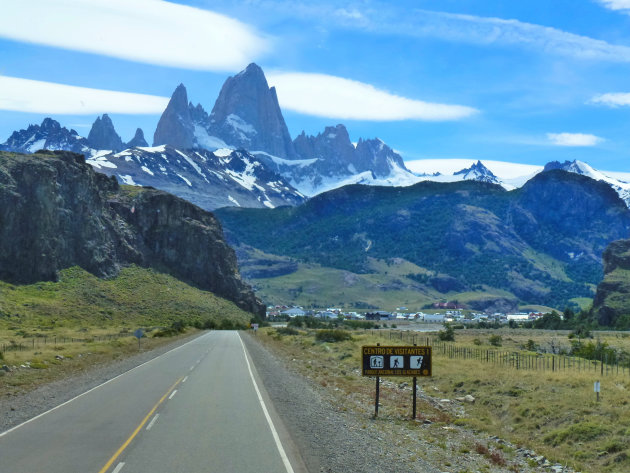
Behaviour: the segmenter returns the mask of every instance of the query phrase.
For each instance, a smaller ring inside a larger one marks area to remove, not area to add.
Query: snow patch
[[[228,200],[236,205],[236,206],[241,207],[240,203],[234,198],[230,195],[228,195]]]
[[[118,177],[124,182],[122,183],[133,186],[137,186],[140,184],[135,183],[131,175],[119,175]]]
[[[213,152],[214,155],[218,157],[226,157],[231,155],[231,154],[234,150],[227,148],[219,148]]]
[[[142,171],[143,171],[151,175],[152,176],[154,176],[154,173],[149,169],[145,166],[143,166],[145,165],[141,166]]]
[[[148,152],[153,153],[160,153],[165,152],[165,149],[166,145],[159,145],[161,146],[151,147],[138,147],[138,149]]]
[[[191,181],[186,178],[180,174],[178,173],[175,174],[182,179],[189,187],[192,187],[192,185]]]
[[[29,146],[28,145],[27,152],[32,153],[41,149],[43,149],[44,146],[46,141],[45,139],[41,139],[37,141],[36,141]],[[31,141],[30,140],[34,138],[34,134],[33,137],[31,137],[27,143]]]
[[[116,169],[117,167],[115,164],[107,160],[105,157],[101,156],[102,157],[86,159],[86,162],[95,168],[99,169],[106,168]]]
[[[200,125],[196,124],[194,126],[194,136],[196,140],[198,147],[206,149],[212,151],[219,148],[230,148],[224,141],[217,137],[209,135],[206,129]]]

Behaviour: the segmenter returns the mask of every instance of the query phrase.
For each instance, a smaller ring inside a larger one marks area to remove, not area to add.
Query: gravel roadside
[[[384,436],[377,423],[368,418],[361,419],[336,407],[337,403],[326,390],[297,374],[290,371],[281,360],[266,349],[251,334],[242,337],[266,390],[282,420],[297,446],[310,473],[324,472],[329,473],[355,472],[374,473],[385,471],[395,473],[436,473],[440,471],[421,459],[417,459],[412,462],[408,461],[409,453],[405,448],[400,446],[391,438]]]

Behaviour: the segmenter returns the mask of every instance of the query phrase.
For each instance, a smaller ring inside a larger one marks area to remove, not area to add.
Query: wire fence
[[[58,346],[63,344],[78,343],[87,343],[109,341],[118,339],[124,337],[128,337],[132,335],[131,333],[118,333],[116,334],[110,334],[94,336],[91,336],[87,338],[78,338],[58,336],[44,337],[32,337],[19,342],[12,340],[8,342],[3,342],[0,346],[0,352],[19,351],[38,349],[49,345],[54,346]]]
[[[612,356],[608,353],[604,354],[598,359],[588,359],[581,357],[548,353],[537,353],[459,346],[453,343],[440,340],[436,337],[410,331],[388,330],[367,330],[373,335],[390,341],[405,341],[411,344],[432,346],[432,356],[442,356],[452,359],[467,359],[474,360],[484,363],[506,367],[516,370],[528,370],[554,372],[589,372],[598,373],[602,376],[611,375],[630,376],[630,367],[626,361],[618,356]]]

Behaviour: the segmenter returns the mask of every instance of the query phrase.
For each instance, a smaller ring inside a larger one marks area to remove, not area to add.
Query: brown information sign
[[[431,346],[362,346],[363,368],[362,372],[363,376],[431,376]]]

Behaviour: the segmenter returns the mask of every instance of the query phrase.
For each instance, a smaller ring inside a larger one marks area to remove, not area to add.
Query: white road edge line
[[[280,439],[261,394],[253,374],[245,346],[239,333],[237,332],[245,357],[249,373],[262,409],[270,429],[280,455],[287,473],[294,473],[293,469],[282,445]]]
[[[159,414],[155,414],[155,415],[146,428],[146,431],[149,431],[155,423],[159,417]]]
[[[177,390],[174,390],[170,395],[168,399],[170,400],[174,397],[177,392]]]
[[[120,462],[112,472],[113,473],[119,473],[121,471],[125,464],[124,462]]]
[[[185,376],[182,381],[182,384],[186,382],[188,378],[188,376]]]
[[[209,332],[208,334],[198,337],[163,354],[137,366],[115,377],[88,390],[83,393],[48,410],[4,432],[0,433],[0,438],[27,424],[36,420],[43,416],[60,408],[90,393],[95,390],[116,380],[121,377],[154,361],[160,358],[178,350],[215,332]]]

